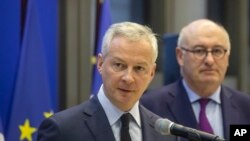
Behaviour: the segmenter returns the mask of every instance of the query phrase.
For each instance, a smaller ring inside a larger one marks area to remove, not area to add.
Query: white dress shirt
[[[206,113],[207,117],[215,135],[217,135],[221,137],[224,137],[222,115],[221,105],[221,101],[220,97],[221,87],[220,87],[208,98],[212,100],[210,100],[206,107]],[[197,121],[198,123],[200,109],[200,105],[198,101],[201,97],[189,88],[185,81],[183,79],[182,83],[183,82],[184,87],[187,92],[189,99],[192,104],[192,107]]]
[[[124,112],[119,109],[114,105],[109,100],[104,93],[103,88],[103,84],[100,88],[97,96],[105,112],[111,127],[115,137],[116,141],[120,141],[120,134],[121,124],[120,117],[126,112]],[[132,141],[142,141],[141,121],[140,117],[139,106],[139,102],[136,102],[136,103],[133,107],[129,112],[133,117],[133,120],[130,122],[129,127],[129,131]]]

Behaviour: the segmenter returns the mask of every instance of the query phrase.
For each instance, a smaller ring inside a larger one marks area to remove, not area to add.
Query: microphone
[[[157,119],[155,123],[155,130],[162,134],[163,135],[174,135],[183,137],[189,139],[187,140],[196,141],[225,141],[225,139],[221,138],[218,136],[208,133],[191,128],[182,126],[183,125],[177,124],[167,119]]]

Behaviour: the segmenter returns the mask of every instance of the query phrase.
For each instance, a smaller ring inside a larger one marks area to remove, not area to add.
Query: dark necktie
[[[127,114],[123,114],[120,119],[121,119],[122,126],[121,129],[120,133],[121,135],[121,141],[131,141],[131,138],[129,132],[129,124],[131,117],[132,117],[130,113],[125,113]]]
[[[199,120],[199,126],[200,130],[213,134],[213,130],[210,124],[206,115],[206,107],[208,103],[210,100],[211,99],[200,99],[199,101],[200,105],[200,109]]]

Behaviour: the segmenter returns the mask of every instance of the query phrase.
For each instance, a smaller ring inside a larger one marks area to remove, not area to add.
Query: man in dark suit
[[[97,67],[102,77],[103,84],[99,90],[98,94],[87,101],[81,104],[58,113],[49,118],[44,120],[40,126],[38,132],[38,141],[120,141],[162,141],[167,140],[166,136],[160,135],[154,128],[154,123],[159,117],[148,110],[139,104],[139,100],[145,90],[155,75],[156,61],[158,50],[156,37],[149,28],[135,23],[127,22],[123,22],[121,23],[113,24],[105,34],[102,47],[102,51],[98,56]],[[122,119],[129,119],[125,121]]]
[[[250,124],[250,97],[246,94],[232,89],[223,85],[222,84],[229,64],[230,46],[229,36],[226,30],[220,25],[212,21],[205,19],[200,19],[190,23],[182,29],[179,35],[176,51],[176,55],[180,68],[182,79],[156,90],[149,91],[142,97],[141,102],[143,105],[153,112],[163,117],[168,118],[174,122],[193,128],[214,134],[229,140],[229,130],[231,124]],[[204,101],[206,101],[206,105],[202,106]],[[205,118],[207,122],[203,122]]]

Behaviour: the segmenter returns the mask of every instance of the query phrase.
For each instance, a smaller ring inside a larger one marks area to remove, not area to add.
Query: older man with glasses
[[[176,55],[180,68],[182,79],[156,90],[149,91],[141,100],[142,104],[152,111],[161,116],[183,125],[217,135],[226,139],[229,140],[229,130],[231,124],[250,124],[250,96],[246,94],[223,85],[222,83],[225,77],[227,69],[229,65],[230,48],[230,40],[227,31],[220,25],[208,19],[200,19],[190,23],[181,30],[178,41],[176,51]]]

